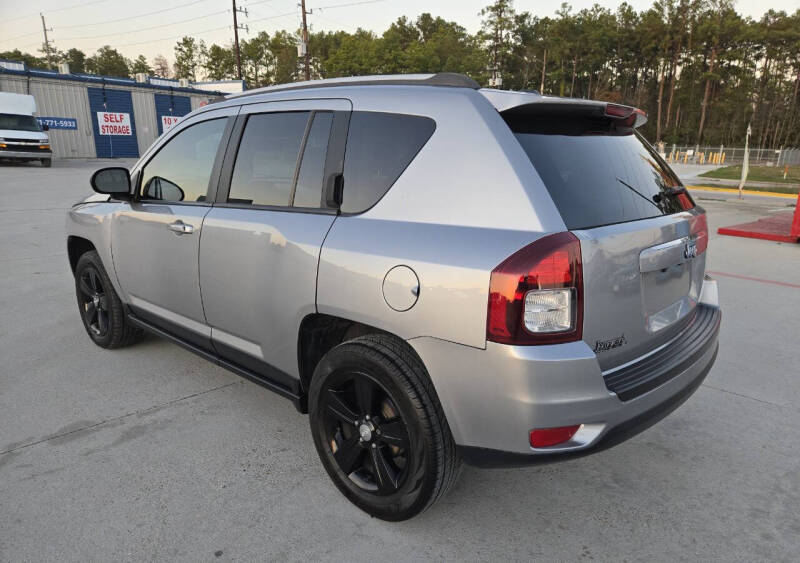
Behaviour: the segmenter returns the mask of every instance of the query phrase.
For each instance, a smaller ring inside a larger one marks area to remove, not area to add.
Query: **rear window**
[[[344,187],[341,211],[355,213],[371,208],[386,193],[434,132],[435,122],[429,118],[417,116],[375,112],[353,112],[350,120],[343,173],[344,179]]]
[[[579,229],[637,220],[675,213],[693,206],[679,180],[641,136],[631,129],[598,130],[596,121],[589,123],[577,118],[561,117],[559,124],[554,126],[553,120],[529,116],[523,119],[518,116],[506,120],[543,181],[568,228]]]

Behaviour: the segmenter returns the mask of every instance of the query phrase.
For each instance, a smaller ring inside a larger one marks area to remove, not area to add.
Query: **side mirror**
[[[43,124],[42,127],[42,131],[46,132],[50,130],[49,125],[45,124]]]
[[[98,193],[110,195],[119,199],[130,199],[131,183],[129,170],[122,167],[108,167],[96,171],[91,178],[90,182],[93,189]]]

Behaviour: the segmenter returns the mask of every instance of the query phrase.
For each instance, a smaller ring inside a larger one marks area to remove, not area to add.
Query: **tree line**
[[[313,78],[398,73],[461,72],[483,84],[514,90],[537,90],[544,94],[597,99],[632,105],[648,111],[649,120],[643,131],[650,140],[677,144],[742,145],[748,124],[752,124],[752,145],[773,148],[800,145],[800,8],[793,14],[770,10],[757,20],[737,14],[732,0],[656,0],[649,9],[638,12],[625,2],[614,11],[597,5],[577,12],[564,2],[551,18],[515,11],[512,0],[497,0],[482,10],[482,28],[474,35],[458,24],[424,12],[414,20],[401,16],[381,34],[365,30],[310,33],[311,74]],[[173,67],[160,55],[150,65],[143,55],[129,61],[109,45],[89,57],[77,49],[56,53],[56,60],[68,62],[72,71],[127,77],[140,72],[163,77],[219,80],[237,77],[236,57],[232,45],[207,44],[188,35],[175,45]],[[243,77],[250,88],[302,80],[302,60],[298,55],[299,33],[283,30],[270,34],[263,31],[239,43]],[[31,66],[42,66],[42,58],[17,51],[0,54],[0,58],[23,59]]]

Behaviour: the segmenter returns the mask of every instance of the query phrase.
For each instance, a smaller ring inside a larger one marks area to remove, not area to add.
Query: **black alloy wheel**
[[[78,281],[79,297],[79,303],[85,324],[91,332],[99,338],[105,337],[109,329],[109,318],[108,301],[105,288],[99,273],[95,267],[90,265],[82,271]]]
[[[391,521],[405,520],[423,511],[443,496],[456,480],[461,464],[451,433],[431,380],[419,357],[407,343],[391,335],[373,334],[346,341],[330,350],[316,366],[309,390],[310,425],[316,448],[324,467],[339,490],[354,504],[372,516]]]
[[[384,496],[393,494],[402,486],[408,476],[408,460],[412,452],[408,429],[387,391],[374,379],[365,373],[354,371],[344,371],[336,374],[325,388],[322,400],[324,411],[324,429],[326,441],[340,470],[362,490]]]
[[[110,349],[130,345],[142,337],[142,331],[131,323],[126,315],[124,307],[116,292],[97,252],[93,250],[84,253],[79,257],[75,266],[75,283],[78,308],[87,333],[96,345]]]

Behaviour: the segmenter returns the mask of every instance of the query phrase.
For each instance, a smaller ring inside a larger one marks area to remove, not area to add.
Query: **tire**
[[[455,482],[460,472],[461,461],[433,385],[421,360],[404,342],[387,335],[368,335],[344,342],[328,352],[315,369],[309,393],[310,426],[316,448],[325,469],[340,491],[354,504],[372,516],[388,521],[401,521],[415,516],[440,499]]]
[[[52,163],[52,160],[50,159],[41,159],[41,163],[43,167],[47,167],[47,168],[51,167]]]
[[[103,348],[112,349],[127,346],[139,340],[142,335],[141,329],[132,325],[127,317],[122,303],[115,291],[97,251],[90,251],[81,255],[77,262],[75,270],[75,284],[79,311],[86,331],[94,343]]]

